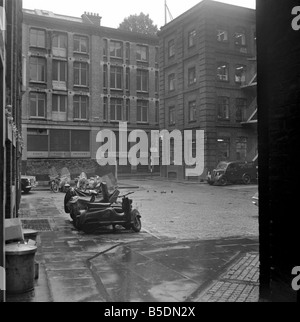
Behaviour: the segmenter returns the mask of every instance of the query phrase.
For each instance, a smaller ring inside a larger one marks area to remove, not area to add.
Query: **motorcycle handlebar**
[[[119,196],[118,198],[124,198],[132,194],[134,194],[134,192],[130,192],[124,195]]]

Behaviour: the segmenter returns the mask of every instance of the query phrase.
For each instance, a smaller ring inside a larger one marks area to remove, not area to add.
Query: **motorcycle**
[[[70,210],[70,214],[73,221],[73,225],[77,230],[85,232],[87,234],[92,234],[97,232],[101,227],[112,226],[115,231],[116,226],[121,226],[127,230],[131,229],[137,233],[141,231],[141,217],[139,211],[132,208],[132,200],[127,197],[135,192],[131,192],[118,198],[122,198],[122,202],[111,203],[97,202],[93,202],[82,199],[76,195],[68,201],[67,206]]]
[[[65,213],[70,213],[70,209],[68,205],[68,202],[74,197],[78,197],[80,198],[80,202],[85,203],[92,203],[96,202],[101,203],[107,203],[112,204],[116,203],[119,196],[120,192],[117,188],[111,193],[109,193],[106,182],[102,182],[95,187],[97,189],[93,190],[83,190],[77,187],[68,189],[65,196],[64,201],[64,207]]]
[[[55,193],[62,192],[67,192],[70,188],[70,183],[71,179],[69,170],[67,168],[63,168],[61,171],[61,175],[59,175],[54,167],[52,167],[52,168],[49,175],[50,179],[49,183],[50,187],[50,190]]]

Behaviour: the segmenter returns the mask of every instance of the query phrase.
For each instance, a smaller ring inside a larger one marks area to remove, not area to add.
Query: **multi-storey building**
[[[21,107],[22,87],[22,0],[0,0],[0,265],[1,283],[3,280],[2,271],[2,267],[5,267],[4,244],[4,218],[8,219],[17,217],[21,195],[20,188],[20,171],[22,147]],[[0,302],[5,301],[5,296],[0,287]]]
[[[26,85],[23,103],[23,130],[25,141],[25,150],[23,156],[23,171],[37,176],[37,180],[48,180],[48,169],[53,166],[58,170],[67,166],[73,175],[77,175],[82,171],[94,174],[97,168],[96,156],[100,145],[96,141],[99,130],[108,129],[114,131],[118,140],[120,122],[127,122],[128,131],[138,128],[150,133],[152,129],[158,128],[159,89],[158,62],[158,38],[101,26],[101,18],[98,14],[84,13],[81,18],[64,16],[41,10],[24,10],[23,39],[23,53],[26,64]],[[119,167],[119,171],[142,171],[141,167],[135,168],[130,166]]]
[[[208,0],[204,0],[186,12],[163,27],[159,33],[160,47],[160,127],[170,130],[205,130],[205,171],[199,179],[205,179],[207,171],[216,166],[219,161],[226,160],[239,160],[252,161],[257,155],[257,134],[256,125],[257,121],[256,112],[257,108],[256,97],[256,54],[255,11],[251,9],[230,5]],[[172,165],[162,167],[162,175],[168,177],[185,178],[185,166]]]

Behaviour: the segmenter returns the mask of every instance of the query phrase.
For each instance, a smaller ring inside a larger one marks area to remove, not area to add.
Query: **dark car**
[[[36,182],[36,178],[32,176],[28,176],[22,175],[21,178],[21,190],[26,194],[27,194],[35,187],[37,183]]]
[[[207,181],[211,185],[215,184],[224,186],[230,183],[238,183],[249,184],[257,180],[257,163],[252,161],[253,162],[246,162],[236,161],[230,162],[224,161],[219,163],[217,167],[212,171],[208,173]]]

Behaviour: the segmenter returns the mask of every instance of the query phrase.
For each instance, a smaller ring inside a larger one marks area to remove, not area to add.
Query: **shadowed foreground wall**
[[[260,226],[261,294],[261,300],[282,301],[297,301],[297,292],[292,289],[292,269],[296,266],[300,266],[299,217],[300,170],[299,172],[300,130],[300,32],[292,29],[292,8],[300,5],[298,0],[258,0],[257,5],[258,82],[259,158]]]

